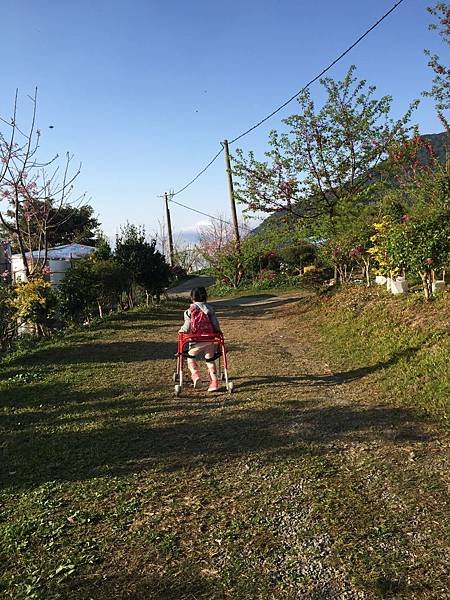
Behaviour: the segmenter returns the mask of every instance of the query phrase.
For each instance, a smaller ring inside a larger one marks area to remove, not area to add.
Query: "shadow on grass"
[[[102,329],[106,325],[110,324],[127,323],[139,324],[143,322],[166,321],[180,320],[180,315],[182,316],[183,306],[181,305],[173,310],[168,310],[162,309],[146,312],[139,312],[119,313],[108,317],[103,321],[92,327],[92,329]],[[180,311],[180,314],[175,311]]]
[[[149,598],[161,600],[195,600],[217,598],[225,598],[222,587],[213,579],[201,574],[190,562],[180,567],[178,564],[176,569],[168,565],[167,572],[159,574],[146,574],[142,569],[137,569],[131,573],[118,573],[114,576],[97,575],[86,581],[78,581],[76,590],[72,589],[72,594],[75,590],[79,594],[85,593],[87,597],[91,597],[94,593],[96,598],[121,598],[125,600],[141,600]]]
[[[176,326],[177,325],[165,322],[161,323],[153,322],[130,321],[128,322],[105,322],[94,329],[97,331],[108,331],[106,330],[121,331],[144,332],[153,331],[159,328],[167,328],[172,327],[176,332]],[[181,324],[183,319],[179,317],[171,320],[176,321]]]
[[[55,365],[55,369],[61,365],[95,363],[125,363],[174,358],[176,351],[176,336],[173,343],[150,341],[114,341],[101,343],[85,341],[81,343],[63,347],[53,346],[44,347],[36,350],[26,359],[22,357],[10,361],[10,365],[32,365],[37,364],[44,368],[50,364]]]
[[[290,298],[280,298],[276,300],[271,300],[278,297],[269,295],[268,297],[264,296],[262,301],[260,297],[254,296],[221,301],[212,302],[219,316],[224,317],[231,312],[233,317],[246,316],[253,316],[260,317],[270,312],[274,309],[294,303],[298,303],[301,299],[300,297]]]
[[[256,386],[263,385],[274,385],[285,384],[297,385],[300,383],[307,383],[316,386],[333,386],[348,383],[362,378],[380,370],[386,369],[396,364],[401,360],[412,358],[426,343],[426,339],[422,344],[394,353],[387,361],[380,361],[372,365],[335,373],[323,374],[311,374],[288,376],[271,375],[265,376],[258,376],[252,379],[246,380],[239,382],[239,389],[250,389]],[[233,378],[237,380],[240,378]]]
[[[31,416],[4,436],[2,465],[6,468],[2,484],[16,488],[29,488],[47,481],[81,480],[96,477],[133,473],[147,468],[172,471],[202,464],[218,464],[255,453],[263,460],[272,461],[284,456],[294,457],[327,453],[331,442],[341,441],[362,442],[375,439],[387,439],[393,443],[424,441],[429,437],[413,410],[385,407],[323,407],[319,400],[305,401],[285,400],[270,408],[249,406],[235,398],[229,404],[218,397],[213,401],[193,401],[163,402],[158,411],[158,402],[133,402],[121,407],[121,400],[105,402],[101,415],[91,411],[99,407],[87,402],[77,406],[77,418],[71,419],[69,410],[62,430],[61,423],[55,423],[55,415],[43,405],[43,414]],[[61,404],[67,404],[71,394],[61,388]],[[55,385],[48,397],[57,397],[59,387]],[[76,398],[76,392],[72,392],[72,403]]]
[[[412,409],[385,407],[347,406],[324,407],[319,400],[273,400],[275,405],[271,407],[248,405],[237,396],[230,401],[226,396],[202,401],[187,399],[176,402],[170,402],[161,385],[141,387],[127,380],[120,384],[84,391],[64,382],[38,382],[0,391],[1,403],[9,412],[4,422],[6,432],[2,441],[4,485],[25,488],[51,480],[75,480],[133,472],[148,468],[172,470],[182,469],[198,463],[211,464],[220,463],[254,453],[269,460],[285,455],[296,457],[309,453],[322,454],[331,442],[350,439],[355,442],[378,438],[400,443],[427,440],[423,422]],[[174,357],[175,343],[134,341],[88,342],[69,347],[46,347],[35,352],[28,361],[46,373],[65,365],[80,366],[87,363],[104,363],[113,365]],[[299,383],[318,388],[354,381],[393,364],[417,351],[417,347],[395,354],[387,361],[341,373],[312,375],[260,377],[239,383],[238,390],[261,384],[265,385],[294,384],[297,388]]]

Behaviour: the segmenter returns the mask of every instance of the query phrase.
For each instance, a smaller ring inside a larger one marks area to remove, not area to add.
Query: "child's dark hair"
[[[207,298],[207,293],[205,288],[203,287],[192,288],[190,296],[192,301],[195,302],[206,302]]]

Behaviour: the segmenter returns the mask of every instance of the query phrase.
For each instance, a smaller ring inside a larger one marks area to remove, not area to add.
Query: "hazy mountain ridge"
[[[430,144],[435,157],[443,164],[447,158],[450,158],[450,135],[446,132],[425,134],[420,136],[425,142]],[[276,226],[278,222],[286,215],[286,211],[282,211],[270,215],[259,224],[253,231],[253,233],[257,233],[269,227]],[[422,165],[428,164],[429,160],[428,151],[424,148],[422,148],[419,153],[419,160]]]

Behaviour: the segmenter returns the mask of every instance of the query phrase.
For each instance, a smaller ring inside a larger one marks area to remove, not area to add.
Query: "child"
[[[200,287],[192,289],[190,296],[192,303],[188,310],[184,312],[184,323],[179,331],[183,333],[205,333],[209,334],[220,333],[220,328],[218,320],[212,306],[206,303],[207,297],[207,293],[205,287]],[[215,356],[216,347],[214,343],[208,342],[202,342],[200,343],[191,343],[189,347],[189,355],[196,356],[203,353],[206,359],[211,359]],[[207,364],[210,381],[208,392],[214,392],[219,391],[219,382],[217,376],[215,361],[207,360]],[[188,357],[187,362],[195,389],[201,385],[201,377],[197,360]]]

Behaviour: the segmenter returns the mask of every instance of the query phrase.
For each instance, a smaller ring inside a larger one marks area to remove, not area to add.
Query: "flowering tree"
[[[200,254],[211,267],[221,283],[235,287],[239,285],[243,276],[243,268],[240,254],[237,250],[235,242],[233,226],[220,217],[216,219],[210,219],[210,223],[200,229],[200,237],[198,245]]]
[[[182,269],[185,274],[190,273],[199,269],[204,265],[204,261],[196,244],[184,244],[180,241],[175,241],[174,258],[175,265]]]
[[[432,53],[428,50],[424,50],[429,59],[428,65],[431,67],[435,74],[432,87],[430,91],[424,92],[424,95],[434,99],[438,117],[446,129],[450,134],[450,124],[448,118],[444,113],[450,109],[450,69],[442,64],[441,60],[438,55]],[[431,24],[429,28],[438,32],[445,44],[450,45],[450,6],[448,3],[440,2],[433,7],[428,8],[429,13],[436,18],[436,22]]]
[[[389,116],[392,99],[388,95],[376,100],[374,86],[367,86],[366,81],[355,78],[355,67],[351,67],[342,82],[328,78],[321,80],[327,94],[327,100],[318,111],[307,89],[298,96],[300,113],[283,120],[289,129],[287,133],[271,132],[269,141],[271,148],[266,154],[267,160],[257,161],[251,152],[246,158],[242,151],[238,150],[234,159],[234,170],[238,177],[237,196],[249,211],[260,211],[267,212],[286,211],[314,225],[318,237],[333,235],[335,223],[342,202],[363,203],[367,200],[366,188],[380,178],[378,170],[383,159],[387,157],[387,148],[393,140],[404,136],[413,105],[402,119],[394,122]]]
[[[70,205],[69,198],[73,192],[74,182],[80,172],[80,166],[71,173],[71,165],[73,157],[67,154],[63,165],[57,165],[58,155],[47,161],[41,161],[38,156],[41,133],[36,127],[37,89],[32,98],[32,111],[30,125],[26,131],[20,128],[17,122],[17,107],[18,95],[16,91],[12,118],[8,120],[0,118],[5,128],[0,134],[0,220],[3,230],[6,230],[22,256],[26,277],[29,279],[40,275],[46,264],[49,244],[50,232],[58,228],[69,217],[62,212]],[[38,251],[37,257],[32,253],[33,249]],[[75,202],[83,201],[82,195]]]
[[[445,215],[433,215],[420,219],[411,219],[399,224],[392,228],[388,235],[387,242],[387,252],[391,262],[398,268],[402,268],[420,276],[426,300],[430,300],[432,293],[433,269],[444,269],[450,262],[450,214],[449,210],[446,215],[446,221],[441,218]]]
[[[371,238],[372,246],[367,250],[373,259],[378,273],[395,277],[402,271],[418,276],[422,282],[426,300],[432,296],[432,284],[435,270],[444,269],[450,264],[450,163],[442,165],[434,161],[432,170],[419,169],[399,188],[390,192],[380,205],[384,216],[373,225],[374,232]]]

